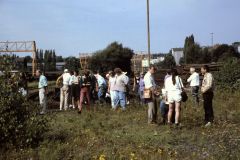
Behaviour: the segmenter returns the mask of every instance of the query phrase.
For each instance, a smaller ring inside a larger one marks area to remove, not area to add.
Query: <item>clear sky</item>
[[[69,56],[76,56],[80,52],[85,52],[90,53],[104,48],[113,41],[117,41],[128,47],[136,51],[147,51],[146,14],[146,0],[0,0],[0,41],[35,40],[38,48],[45,49],[55,49],[58,55]],[[183,47],[184,43],[185,37],[194,34],[196,41],[202,45],[211,45],[211,32],[214,32],[214,43],[226,43],[230,44],[236,41],[240,41],[240,0],[150,0],[151,52],[168,52],[171,48],[178,47]]]

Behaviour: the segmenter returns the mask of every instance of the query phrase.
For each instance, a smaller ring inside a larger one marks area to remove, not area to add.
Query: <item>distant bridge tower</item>
[[[36,42],[34,41],[21,41],[11,42],[5,41],[7,42],[0,42],[0,53],[4,53],[21,52],[32,52],[32,74],[34,77],[37,67],[36,50]]]
[[[81,53],[79,53],[80,61],[80,65],[81,69],[83,69],[84,70],[89,68],[89,60],[91,56],[91,54]]]

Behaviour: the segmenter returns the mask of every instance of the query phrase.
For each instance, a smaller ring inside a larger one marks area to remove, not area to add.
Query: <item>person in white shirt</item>
[[[56,80],[59,81],[60,81],[61,78],[63,81],[63,85],[61,89],[60,102],[60,110],[62,110],[64,105],[64,110],[67,110],[68,108],[68,102],[69,88],[71,77],[70,73],[69,73],[68,69],[65,69],[63,74]]]
[[[166,79],[165,82],[165,87],[167,94],[167,99],[169,104],[168,119],[168,123],[171,124],[171,121],[174,108],[174,103],[175,105],[175,124],[178,125],[179,125],[180,110],[182,97],[181,98],[181,93],[184,86],[183,85],[181,78],[180,78],[176,69],[172,69],[171,72],[171,76]]]
[[[118,104],[120,104],[120,105],[122,109],[122,110],[126,110],[126,91],[129,80],[129,78],[124,74],[120,68],[115,68],[114,71],[116,74],[115,78],[113,79],[115,80],[114,83],[113,87],[114,95],[114,104],[113,109],[117,109]]]
[[[110,94],[111,100],[111,104],[112,108],[114,108],[114,104],[115,94],[114,90],[115,76],[113,71],[109,71],[107,78],[108,76],[108,93]]]
[[[152,95],[151,98],[147,98],[147,100],[145,97],[145,100],[148,105],[148,124],[156,124],[157,122],[157,104],[156,99],[154,95],[155,92],[156,94],[156,84],[153,76],[156,71],[156,69],[155,67],[151,65],[149,68],[149,71],[145,74],[144,78],[144,82],[145,86],[144,90],[150,90]]]
[[[199,105],[199,97],[198,95],[200,82],[199,75],[196,71],[195,73],[195,68],[191,67],[190,70],[191,75],[187,80],[188,83],[189,81],[190,85],[190,86],[192,90],[192,95],[194,99],[195,104]]]

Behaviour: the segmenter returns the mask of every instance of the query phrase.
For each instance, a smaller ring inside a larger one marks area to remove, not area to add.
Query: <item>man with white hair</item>
[[[60,102],[60,112],[63,108],[63,104],[64,106],[64,110],[67,110],[68,108],[68,102],[69,88],[71,77],[70,73],[69,73],[68,69],[65,69],[63,74],[57,79],[57,82],[61,80],[62,78],[63,82],[63,85],[61,89]]]
[[[200,82],[199,75],[196,71],[195,73],[195,68],[191,67],[190,70],[191,75],[187,80],[188,83],[189,81],[190,85],[190,86],[192,90],[192,95],[194,99],[195,104],[199,105],[199,97],[198,95]]]
[[[39,77],[39,82],[38,86],[39,92],[39,97],[40,105],[41,109],[40,114],[44,114],[46,113],[47,103],[47,91],[48,93],[47,88],[48,87],[47,78],[42,74],[43,73],[39,70],[36,71],[36,76]]]

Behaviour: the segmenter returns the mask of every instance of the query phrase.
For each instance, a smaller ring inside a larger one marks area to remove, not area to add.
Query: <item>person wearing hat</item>
[[[64,73],[56,80],[59,81],[62,79],[63,86],[62,87],[60,90],[61,95],[60,96],[60,112],[63,108],[64,105],[64,110],[67,110],[68,108],[68,102],[69,88],[71,77],[70,73],[69,73],[68,69],[64,69]]]
[[[198,95],[200,82],[199,75],[196,71],[195,73],[195,68],[191,67],[190,70],[191,75],[187,80],[188,83],[189,81],[190,85],[190,86],[192,90],[192,95],[194,99],[195,104],[199,105],[199,97]]]

